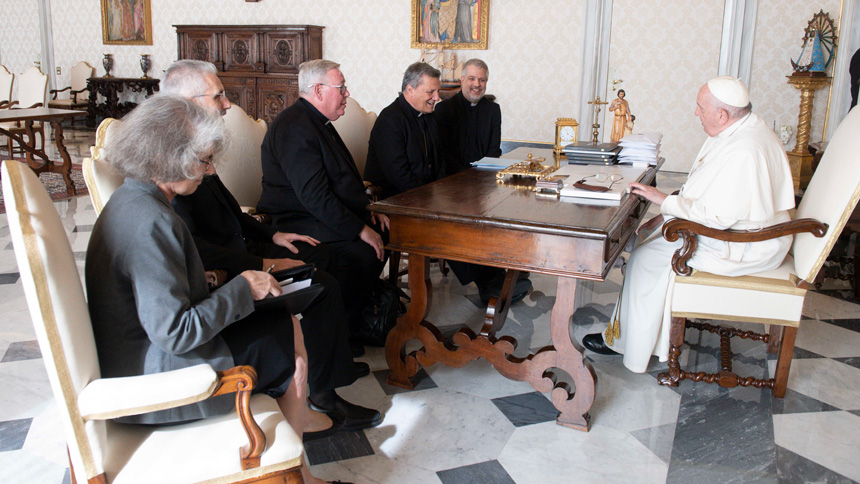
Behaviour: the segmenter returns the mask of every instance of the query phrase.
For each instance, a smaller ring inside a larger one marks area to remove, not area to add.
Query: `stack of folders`
[[[563,152],[567,157],[569,164],[588,164],[611,165],[616,163],[619,152],[621,149],[618,143],[595,143],[584,141],[580,141],[566,145],[563,149]]]
[[[662,135],[661,133],[634,133],[627,135],[620,140],[621,151],[618,158],[618,163],[630,164],[638,166],[656,165],[659,158]]]

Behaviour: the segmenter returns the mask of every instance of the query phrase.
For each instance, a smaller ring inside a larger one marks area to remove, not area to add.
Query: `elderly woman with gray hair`
[[[170,202],[173,196],[194,193],[204,175],[213,171],[212,162],[224,148],[227,140],[221,117],[184,98],[161,94],[143,102],[112,132],[112,141],[106,149],[106,158],[125,178],[124,184],[113,194],[95,224],[87,251],[85,275],[89,306],[102,374],[106,377],[120,377],[168,371],[205,363],[220,371],[238,365],[252,365],[258,373],[258,385],[254,392],[264,392],[276,399],[290,424],[301,437],[307,415],[306,398],[307,359],[299,321],[281,311],[254,311],[254,301],[281,292],[279,284],[269,273],[247,270],[210,294],[202,264],[189,230],[181,218],[175,214]],[[187,421],[230,411],[234,402],[229,395],[186,406],[118,419],[124,423],[165,424]],[[320,482],[304,468],[305,482]]]

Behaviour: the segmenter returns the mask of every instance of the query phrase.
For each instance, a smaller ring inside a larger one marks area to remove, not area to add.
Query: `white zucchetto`
[[[730,76],[719,76],[708,81],[707,84],[710,91],[716,98],[727,105],[742,108],[749,105],[749,93],[747,88],[740,79]]]

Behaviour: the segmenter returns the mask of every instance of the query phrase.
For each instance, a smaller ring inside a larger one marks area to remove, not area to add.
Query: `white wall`
[[[82,59],[92,63],[102,75],[101,59],[104,52],[115,54],[114,75],[140,77],[139,54],[151,53],[154,65],[150,74],[157,77],[177,56],[175,24],[312,24],[325,26],[323,56],[341,63],[352,95],[367,109],[378,112],[395,98],[405,66],[419,58],[419,50],[410,48],[410,0],[263,0],[254,4],[239,0],[152,0],[153,46],[103,46],[99,0],[50,0],[52,9],[55,62],[63,71],[56,86],[68,86],[70,67]],[[675,166],[687,166],[704,137],[692,112],[697,85],[717,72],[722,0],[614,0],[611,58],[636,67],[625,80],[632,111],[637,117],[637,130],[662,130],[666,140],[665,152]],[[582,28],[586,0],[491,0],[488,51],[457,52],[462,56],[473,54],[486,60],[491,70],[488,92],[496,95],[503,111],[503,139],[551,142],[556,117],[575,117],[579,106]],[[803,28],[814,13],[823,8],[835,19],[838,14],[839,0],[760,0],[750,92],[756,111],[779,124],[796,124],[799,93],[784,82],[791,70],[789,58],[798,56]],[[17,74],[31,64],[40,51],[37,0],[0,0],[0,14],[4,20],[0,35],[0,62]],[[812,138],[820,137],[827,91],[817,95]],[[666,74],[669,65],[681,66],[680,73]],[[592,120],[578,120],[588,126]]]

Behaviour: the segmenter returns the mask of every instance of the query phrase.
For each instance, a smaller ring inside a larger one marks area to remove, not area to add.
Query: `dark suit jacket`
[[[445,174],[435,119],[432,114],[421,115],[427,126],[427,152],[430,156],[425,156],[425,137],[418,118],[418,113],[400,94],[395,101],[381,111],[370,134],[367,162],[365,168],[365,179],[381,187],[383,197],[392,196],[442,178]]]
[[[176,212],[188,225],[206,270],[221,269],[226,271],[230,279],[246,270],[262,270],[263,258],[249,253],[246,242],[272,243],[272,238],[277,230],[273,227],[259,222],[249,215],[242,212],[238,203],[217,175],[205,176],[197,190],[191,195],[174,197],[172,204]]]
[[[309,235],[323,242],[348,241],[356,240],[363,227],[370,224],[370,212],[365,209],[370,203],[364,189],[363,180],[350,153],[338,135],[333,135],[326,125],[327,119],[307,101],[301,98],[296,103],[280,113],[270,126],[263,141],[261,151],[263,177],[261,199],[257,207],[261,212],[270,213],[278,230]]]
[[[470,167],[470,163],[487,156],[500,157],[502,153],[500,146],[501,140],[501,112],[498,104],[484,97],[474,106],[459,92],[453,96],[437,105],[435,111],[440,140],[444,150],[446,166],[449,173],[455,173]]]

